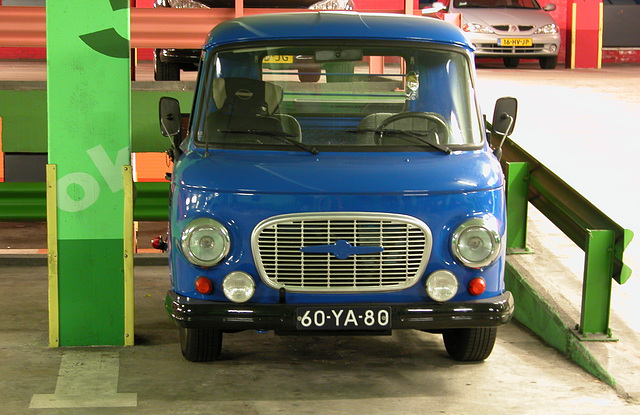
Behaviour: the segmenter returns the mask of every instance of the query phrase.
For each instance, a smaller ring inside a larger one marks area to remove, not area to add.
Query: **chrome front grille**
[[[254,258],[262,280],[270,287],[295,292],[362,292],[399,290],[414,284],[423,273],[431,253],[432,239],[430,229],[422,221],[409,216],[379,213],[340,212],[336,213],[315,213],[282,215],[265,220],[256,227],[252,235],[252,246]]]
[[[489,53],[512,54],[516,55],[519,54],[524,54],[539,53],[543,52],[544,48],[544,44],[534,44],[530,47],[524,47],[502,46],[496,44],[486,43],[484,44],[476,44],[477,52]]]
[[[519,25],[517,26],[505,24],[506,25],[498,25],[492,26],[495,30],[503,32],[527,32],[532,30],[535,26],[531,25]]]

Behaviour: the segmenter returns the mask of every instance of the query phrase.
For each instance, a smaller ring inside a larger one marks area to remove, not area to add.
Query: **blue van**
[[[488,131],[476,99],[473,49],[457,26],[424,17],[343,12],[304,12],[248,16],[226,21],[212,30],[203,49],[193,106],[187,128],[181,129],[181,111],[175,99],[163,98],[160,103],[160,123],[163,134],[172,139],[175,164],[171,178],[170,222],[168,240],[171,286],[165,308],[179,328],[182,352],[189,361],[210,361],[220,357],[223,333],[245,330],[272,330],[277,334],[388,334],[397,329],[413,329],[442,333],[446,349],[454,360],[481,361],[492,353],[497,327],[510,321],[515,304],[504,284],[506,215],[503,175],[496,152],[489,146],[488,133],[506,136],[513,128],[517,104],[512,97],[497,101],[492,132]]]

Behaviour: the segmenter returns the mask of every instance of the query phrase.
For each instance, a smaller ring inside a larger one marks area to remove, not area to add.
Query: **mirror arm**
[[[162,134],[166,137],[172,138],[171,137],[171,135],[166,126],[164,122],[164,118],[162,117],[160,117],[160,122],[162,129]]]
[[[513,117],[505,112],[505,113],[500,114],[502,119],[509,118],[509,124],[504,133],[502,133],[502,138],[498,146],[494,151],[494,155],[500,160],[502,155],[502,147],[513,125],[514,121],[514,117]],[[496,133],[498,133],[497,130]]]

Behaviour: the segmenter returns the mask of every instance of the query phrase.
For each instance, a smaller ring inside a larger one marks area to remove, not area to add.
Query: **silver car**
[[[552,69],[556,67],[561,40],[558,27],[553,19],[547,12],[555,10],[555,4],[546,4],[543,9],[536,0],[448,0],[448,13],[461,13],[462,28],[476,48],[476,56],[482,58],[502,58],[506,67],[513,68],[518,66],[520,58],[531,59],[538,59],[542,69]],[[432,7],[445,8],[445,3],[434,3]]]

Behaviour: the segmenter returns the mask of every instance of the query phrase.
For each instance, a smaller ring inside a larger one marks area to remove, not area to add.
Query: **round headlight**
[[[452,249],[456,257],[465,265],[472,268],[480,268],[491,264],[498,256],[500,249],[500,237],[496,220],[492,217],[488,216],[486,217],[469,219],[457,228],[452,239]]]
[[[198,218],[191,222],[183,231],[181,237],[181,242],[182,250],[187,259],[192,263],[204,267],[210,267],[218,263],[227,256],[230,246],[230,238],[227,229],[217,221],[210,218]]]
[[[440,302],[444,302],[450,300],[456,295],[458,288],[458,282],[456,277],[450,271],[444,270],[439,270],[434,272],[427,278],[426,287],[427,294],[434,300]]]
[[[223,291],[226,297],[231,301],[237,303],[242,303],[248,301],[253,296],[256,287],[253,278],[244,272],[236,271],[227,275],[224,279],[222,285]]]

